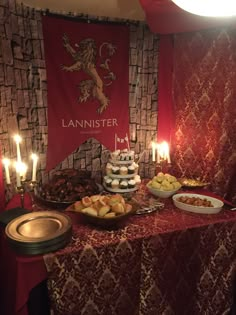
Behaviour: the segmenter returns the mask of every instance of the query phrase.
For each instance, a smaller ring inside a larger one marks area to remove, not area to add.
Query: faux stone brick
[[[100,159],[98,158],[94,159],[92,161],[92,168],[93,172],[97,172],[101,170]]]
[[[4,70],[4,68],[2,64],[0,64],[0,85],[3,85],[5,81]]]
[[[23,91],[21,90],[17,90],[16,97],[17,104],[19,108],[24,107],[24,98]]]
[[[14,71],[14,75],[16,83],[16,87],[17,89],[21,89],[22,88],[21,84],[22,84],[20,71],[19,69],[15,69]]]
[[[141,116],[141,125],[144,126],[145,126],[146,129],[147,123],[147,119],[146,114],[147,116],[146,112],[143,112]]]
[[[43,107],[44,105],[42,95],[42,91],[40,90],[36,90],[35,93],[36,97],[37,107]]]
[[[6,118],[1,122],[0,133],[0,141],[6,139],[2,146],[2,150],[9,152],[9,156],[13,157],[16,155],[14,142],[9,140],[8,130],[16,129],[24,136],[25,142],[24,151],[27,155],[34,147],[40,154],[40,160],[37,178],[42,182],[46,183],[55,171],[45,172],[46,164],[46,156],[48,141],[47,110],[47,79],[44,56],[44,47],[41,18],[41,13],[21,5],[15,5],[15,0],[11,0],[11,9],[7,7],[9,5],[7,0],[6,5],[8,15],[2,10],[0,3],[0,17],[4,16],[0,21],[0,30],[4,19],[6,30],[2,27],[2,37],[7,43],[3,50],[0,46],[0,81],[4,88],[0,87],[1,102],[0,107],[0,114],[7,118],[9,113],[14,113],[15,123],[11,122],[11,129],[6,123]],[[152,34],[143,23],[139,25],[130,25],[130,60],[129,79],[130,133],[130,144],[135,153],[140,154],[148,149],[152,137],[156,135],[157,121],[157,62],[158,36]],[[70,167],[91,170],[93,179],[101,181],[104,174],[105,166],[110,156],[110,152],[95,139],[89,139],[78,148],[54,169],[58,169]],[[140,165],[140,175],[145,176],[152,173],[152,166],[149,162],[149,156],[145,154]],[[18,126],[17,115],[19,115],[19,131]]]
[[[37,20],[30,20],[30,27],[31,31],[32,39],[36,39],[40,38],[38,36],[38,25]]]
[[[30,66],[29,62],[23,61],[24,60],[19,60],[15,59],[14,62],[14,67],[18,69],[24,70],[28,70],[29,68],[29,64]]]
[[[16,115],[9,115],[7,118],[7,122],[8,130],[11,130],[12,135],[13,134],[18,132],[18,124]]]
[[[10,22],[13,35],[14,34],[18,34],[19,32],[18,21],[18,17],[16,15],[12,15],[11,18],[11,22]]]
[[[85,156],[86,154],[86,166],[87,166],[91,165],[92,161],[92,154],[91,150],[87,150]]]
[[[11,42],[10,40],[2,39],[1,42],[1,47],[2,51],[3,61],[6,65],[13,65],[13,57],[11,47]]]
[[[84,159],[86,155],[86,151],[82,150],[80,146],[79,152],[78,150],[74,155],[74,156],[76,160],[80,159]]]
[[[137,120],[137,112],[136,108],[130,108],[130,123],[135,123]]]
[[[101,151],[102,153],[101,146],[100,144],[96,144],[98,145],[94,145],[92,149],[92,157],[93,159],[99,157],[101,157]]]
[[[46,115],[45,113],[45,109],[41,108],[39,109],[38,110],[38,116],[39,124],[41,125],[45,125],[43,126],[47,125]]]
[[[41,45],[40,40],[33,40],[32,42],[33,50],[34,58],[36,59],[40,59],[42,58],[41,49]]]
[[[132,65],[136,65],[137,63],[137,58],[138,60],[137,54],[137,50],[131,48],[130,55],[130,64]]]
[[[10,0],[5,2],[8,2],[8,4],[10,12],[11,12],[15,13],[16,11],[16,1],[14,0]]]
[[[6,79],[5,83],[7,86],[11,86],[9,85],[13,86],[15,84],[14,71],[12,67],[8,66],[7,65],[4,71],[5,73],[5,81]]]

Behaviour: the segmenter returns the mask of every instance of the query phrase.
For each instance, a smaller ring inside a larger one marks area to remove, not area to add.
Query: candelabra
[[[162,172],[163,173],[169,173],[169,169],[171,168],[171,163],[167,163],[169,162],[165,159],[159,159],[161,160],[157,163],[156,164],[156,173]]]
[[[16,192],[19,194],[20,198],[21,207],[24,208],[25,204],[25,194],[26,192],[29,193],[32,203],[32,207],[34,204],[34,195],[35,187],[37,186],[37,182],[36,181],[32,181],[22,180],[20,182],[20,186],[16,186]]]

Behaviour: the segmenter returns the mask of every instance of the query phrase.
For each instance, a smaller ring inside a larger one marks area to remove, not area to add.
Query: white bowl
[[[155,189],[147,185],[147,188],[149,191],[150,192],[154,195],[161,198],[168,198],[175,194],[180,188],[176,189],[177,190],[167,191]]]
[[[215,214],[221,211],[222,208],[224,204],[221,200],[211,197],[205,195],[195,194],[185,193],[181,193],[173,196],[172,199],[174,203],[175,206],[180,209],[183,210],[196,213],[207,214]],[[206,199],[212,203],[213,207],[206,207],[196,206],[177,201],[178,198],[183,197],[197,197],[202,199]]]

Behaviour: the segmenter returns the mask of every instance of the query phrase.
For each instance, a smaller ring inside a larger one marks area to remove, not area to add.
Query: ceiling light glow
[[[174,3],[182,9],[196,15],[214,17],[226,17],[235,16],[236,14],[236,0],[172,0]]]

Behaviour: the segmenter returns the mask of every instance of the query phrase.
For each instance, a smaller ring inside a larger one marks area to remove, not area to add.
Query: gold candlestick
[[[170,168],[171,168],[171,163],[168,163],[168,161],[163,159],[161,159],[159,163],[156,164],[156,171],[157,173],[161,172],[165,174],[166,173],[168,173]]]
[[[20,195],[21,207],[24,208],[24,203],[25,189],[24,185],[23,185],[16,187],[16,190],[19,195]]]

